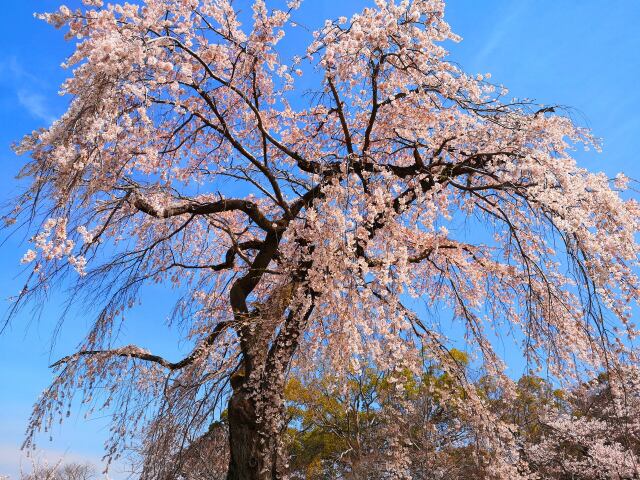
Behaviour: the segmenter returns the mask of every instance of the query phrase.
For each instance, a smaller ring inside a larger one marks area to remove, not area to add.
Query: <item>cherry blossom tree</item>
[[[67,411],[76,393],[84,403],[114,413],[107,457],[117,458],[131,438],[142,438],[142,478],[172,478],[180,466],[181,452],[203,434],[220,408],[227,408],[230,449],[228,479],[285,479],[288,467],[282,440],[285,427],[283,394],[289,370],[312,371],[320,366],[337,376],[376,365],[398,389],[398,402],[387,434],[390,450],[382,478],[410,478],[410,457],[404,432],[402,393],[406,371],[420,372],[425,359],[441,366],[465,394],[452,399],[483,442],[487,475],[497,478],[527,478],[529,470],[509,423],[497,417],[450,350],[451,342],[441,326],[447,316],[465,335],[473,363],[482,367],[509,399],[516,389],[492,343],[512,337],[532,369],[543,369],[560,382],[573,383],[596,371],[607,371],[612,382],[624,383],[627,367],[637,364],[631,310],[638,297],[639,203],[620,194],[628,181],[622,174],[614,179],[579,168],[572,156],[576,147],[597,147],[590,133],[550,108],[507,99],[505,89],[489,84],[487,75],[468,75],[447,59],[446,41],[458,41],[443,18],[443,0],[380,0],[354,17],[327,21],[297,57],[287,59],[283,39],[301,2],[252,1],[252,11],[242,12],[232,0],[146,0],[142,5],[85,0],[86,8],[40,15],[79,42],[66,64],[73,72],[62,88],[71,99],[67,112],[49,127],[25,136],[16,149],[30,157],[21,174],[28,187],[7,221],[26,219],[36,230],[23,261],[34,267],[15,307],[36,300],[64,278],[74,279],[72,299],[102,306],[79,349],[54,364],[57,377],[35,406],[27,442]],[[143,286],[157,283],[175,287],[182,295],[174,311],[193,350],[182,359],[167,359],[138,346],[117,344],[120,324],[133,316]],[[316,87],[303,96],[300,77]]]
[[[65,463],[59,462],[52,466],[37,464],[34,460],[30,473],[21,472],[20,480],[90,480],[98,478],[95,471],[95,467],[88,463]]]
[[[640,461],[640,426],[637,412],[640,407],[640,400],[638,384],[639,374],[637,369],[627,369],[624,373],[624,382],[609,382],[607,374],[603,374],[581,385],[570,393],[569,400],[570,407],[565,411],[554,409],[547,409],[539,420],[544,426],[544,432],[539,441],[529,443],[525,448],[530,463],[535,464],[537,469],[544,478],[573,478],[591,480],[608,478],[623,479],[631,479],[638,478]]]

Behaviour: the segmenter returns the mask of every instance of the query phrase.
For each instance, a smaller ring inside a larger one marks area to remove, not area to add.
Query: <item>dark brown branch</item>
[[[51,365],[50,368],[54,368],[74,361],[84,356],[90,356],[99,355],[116,357],[131,358],[142,360],[155,363],[171,371],[182,369],[192,363],[206,348],[211,346],[224,330],[229,326],[229,322],[222,322],[217,324],[212,333],[186,357],[177,362],[173,363],[160,356],[152,354],[134,345],[127,346],[112,350],[83,350],[68,356],[64,357]]]
[[[439,244],[437,246],[429,247],[413,255],[411,255],[407,258],[407,262],[411,264],[416,264],[428,259],[434,251],[440,249],[447,250],[458,249],[463,250],[473,255],[473,246],[469,244],[454,242]],[[368,266],[373,268],[385,265],[385,262],[381,260],[371,258],[364,256]]]
[[[250,201],[241,199],[224,199],[213,202],[201,203],[194,200],[188,201],[178,205],[170,206],[159,209],[154,206],[138,195],[136,195],[132,203],[138,210],[156,218],[168,218],[185,214],[198,215],[204,215],[234,211],[242,211],[254,221],[259,227],[268,232],[274,231],[274,223],[267,218],[260,210],[256,204]]]
[[[342,128],[345,141],[349,155],[354,153],[351,135],[348,126],[344,112],[343,105],[338,92],[331,78],[329,78],[328,82],[336,104],[336,108]]]
[[[378,63],[373,66],[371,78],[372,86],[372,106],[368,123],[364,136],[364,141],[361,153],[365,154],[369,150],[371,134],[375,124],[377,115],[380,105],[378,102],[378,77],[382,63]]]
[[[178,262],[174,262],[168,267],[176,267],[188,269],[208,269],[216,272],[232,268],[234,264],[236,256],[239,255],[244,259],[246,258],[240,253],[245,250],[253,250],[258,249],[262,246],[262,242],[258,240],[249,240],[251,241],[242,242],[229,248],[226,253],[224,261],[220,263],[211,265],[189,265]]]
[[[280,239],[280,235],[275,231],[270,231],[266,236],[259,251],[253,261],[247,273],[243,276],[235,281],[229,292],[231,305],[235,313],[241,315],[245,315],[249,312],[246,303],[246,299],[251,293],[267,270],[269,264],[277,254]]]

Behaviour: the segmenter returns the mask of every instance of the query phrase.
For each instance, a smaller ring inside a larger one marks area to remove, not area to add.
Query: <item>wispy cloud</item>
[[[17,91],[17,97],[19,102],[29,113],[33,117],[44,121],[48,124],[54,123],[55,117],[50,113],[45,96],[37,92],[25,89],[21,89]]]
[[[497,17],[497,20],[487,41],[475,58],[475,64],[481,66],[496,50],[505,40],[516,24],[518,19],[524,14],[531,0],[523,0],[515,1],[509,0],[507,3],[508,6],[501,16]]]
[[[2,83],[11,101],[23,108],[28,114],[34,118],[45,122],[50,125],[55,119],[47,100],[47,96],[42,93],[49,89],[47,82],[28,71],[14,55],[0,62],[0,75],[2,78]]]
[[[15,56],[10,56],[7,61],[3,63],[3,69],[6,69],[15,80],[26,81],[43,86],[44,84],[43,80],[35,75],[34,75],[29,72],[23,67]]]

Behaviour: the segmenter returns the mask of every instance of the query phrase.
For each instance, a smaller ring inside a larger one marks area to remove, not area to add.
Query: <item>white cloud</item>
[[[36,118],[44,121],[49,125],[56,119],[49,111],[45,96],[39,93],[25,89],[21,89],[17,91],[18,102],[29,112],[29,114]]]
[[[503,14],[495,17],[498,19],[492,29],[492,33],[488,40],[479,52],[475,59],[475,63],[480,69],[483,63],[492,55],[511,32],[519,17],[523,15],[527,7],[531,0],[522,0],[518,1],[508,1],[509,7],[506,12],[500,12]]]
[[[44,85],[43,79],[36,76],[30,73],[24,69],[15,56],[11,56],[3,65],[10,73],[14,78],[14,79],[22,81],[26,80],[30,82],[35,84]]]
[[[15,95],[18,104],[30,115],[34,118],[42,121],[49,125],[57,118],[52,114],[49,103],[46,96],[42,92],[50,90],[49,86],[43,77],[39,77],[26,70],[15,56],[11,56],[3,60],[0,60],[0,78],[5,89],[9,91],[11,96]]]

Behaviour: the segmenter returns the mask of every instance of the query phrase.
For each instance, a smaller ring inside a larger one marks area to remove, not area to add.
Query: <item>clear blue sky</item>
[[[492,81],[506,85],[514,96],[530,98],[546,104],[560,104],[572,107],[576,121],[591,128],[605,142],[602,154],[578,153],[581,163],[591,169],[604,171],[612,177],[618,170],[640,180],[640,168],[637,158],[640,147],[640,5],[637,0],[448,0],[447,18],[456,33],[462,35],[464,42],[451,46],[451,58],[469,72],[479,73],[492,72]],[[44,125],[63,112],[68,100],[57,95],[58,88],[67,73],[58,66],[72,50],[62,33],[33,18],[33,11],[51,11],[60,3],[56,0],[21,0],[3,3],[5,23],[0,63],[0,155],[1,162],[0,188],[4,202],[19,188],[14,177],[22,161],[11,152],[10,144],[27,132]],[[54,348],[50,349],[49,338],[56,324],[59,298],[54,298],[37,321],[28,309],[14,319],[9,329],[0,338],[0,474],[16,474],[20,460],[19,449],[32,403],[52,379],[48,367],[51,361],[73,350],[88,320],[79,312],[65,324]],[[65,454],[67,459],[99,460],[106,432],[106,419],[83,420],[82,414],[75,414],[55,433],[53,443],[43,436],[40,443],[50,457]],[[144,346],[175,356],[188,346],[176,347],[153,326],[167,317],[168,297],[160,288],[147,291],[144,305],[124,334],[123,342],[139,341]],[[17,237],[9,239],[0,250],[0,300],[8,307],[8,298],[19,290],[21,283],[19,260],[26,248]],[[374,2],[363,0],[306,0],[297,16],[300,22],[313,27],[321,24],[324,18],[350,14]],[[67,1],[70,8],[79,5],[79,0]]]

